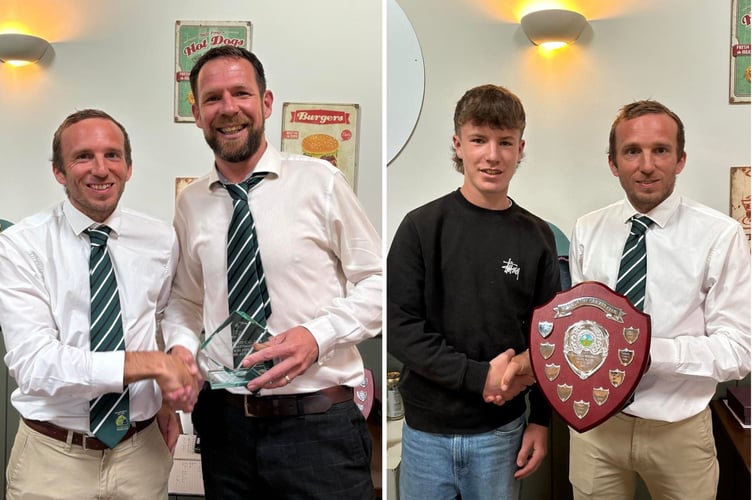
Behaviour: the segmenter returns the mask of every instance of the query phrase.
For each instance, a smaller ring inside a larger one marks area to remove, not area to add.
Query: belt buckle
[[[257,417],[249,408],[249,396],[247,395],[243,395],[244,409],[244,413],[245,417]]]
[[[84,434],[81,434],[82,438],[82,442],[81,445],[83,449],[84,450],[88,450],[91,448],[88,448],[87,444],[89,439],[97,439],[93,437],[90,437]]]

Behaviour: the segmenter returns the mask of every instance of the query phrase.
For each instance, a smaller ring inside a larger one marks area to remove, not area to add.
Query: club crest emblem
[[[566,330],[563,341],[565,358],[571,369],[583,380],[588,378],[602,366],[606,359],[609,347],[608,332],[600,325],[593,321],[586,320],[576,322]]]
[[[115,426],[117,430],[127,430],[130,426],[130,422],[126,411],[122,411],[117,413],[114,422]]]

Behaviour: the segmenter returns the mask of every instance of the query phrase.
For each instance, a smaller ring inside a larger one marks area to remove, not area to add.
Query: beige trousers
[[[168,499],[167,484],[172,462],[172,457],[161,435],[156,421],[142,431],[110,450],[100,451],[85,450],[80,446],[66,444],[32,430],[21,420],[11,453],[6,475],[7,480],[6,499],[11,500],[80,500],[118,499],[133,500]]]
[[[719,471],[713,434],[710,409],[706,407],[702,412],[685,420],[673,423],[637,418],[621,413],[615,415],[599,426],[581,434],[570,428],[570,464],[569,477],[573,487],[575,500],[630,500],[634,499],[636,475],[640,476],[647,486],[652,498],[666,500],[715,500]]]

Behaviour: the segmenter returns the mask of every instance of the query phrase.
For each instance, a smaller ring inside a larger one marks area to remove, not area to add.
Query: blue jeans
[[[525,427],[525,416],[522,416],[490,432],[472,435],[433,434],[416,430],[403,423],[402,451],[399,480],[399,495],[402,500],[445,500],[461,498],[465,500],[518,500],[521,481],[515,480],[513,474],[517,469],[516,458],[520,448]]]

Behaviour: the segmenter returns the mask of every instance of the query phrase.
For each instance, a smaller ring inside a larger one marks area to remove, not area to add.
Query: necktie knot
[[[247,189],[245,183],[241,183],[239,184],[226,184],[225,186],[233,200],[247,201]]]
[[[645,293],[645,285],[647,270],[647,256],[645,231],[654,223],[648,216],[634,216],[630,219],[632,224],[630,234],[626,240],[622,254],[615,290],[628,298],[631,303],[639,310],[643,310],[643,305]]]
[[[247,201],[249,191],[262,180],[264,179],[265,173],[260,174],[254,174],[252,177],[245,181],[237,184],[224,184],[230,195],[233,200],[238,200]]]
[[[106,246],[107,240],[112,229],[105,225],[94,228],[89,228],[85,231],[89,235],[91,247],[95,247]]]
[[[644,235],[647,230],[654,222],[653,220],[646,216],[634,216],[630,219],[632,224],[631,227],[631,233],[638,236]]]

